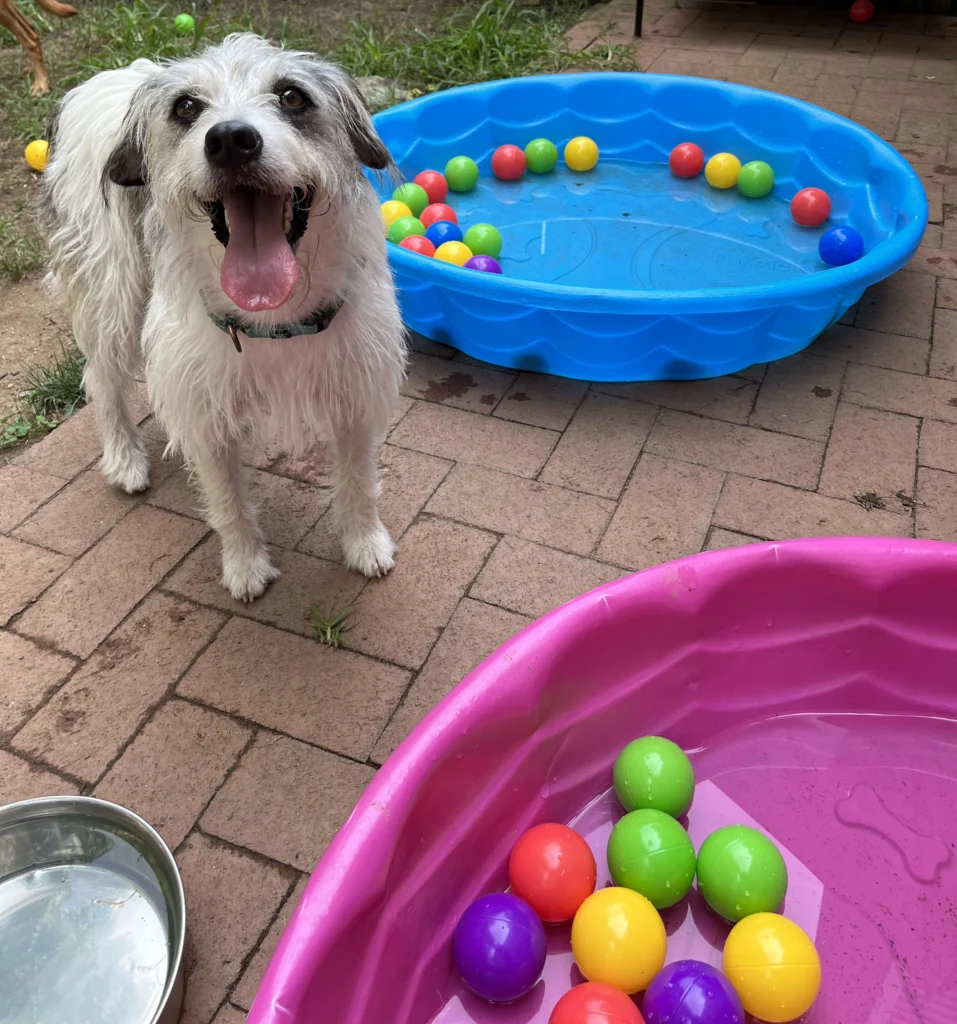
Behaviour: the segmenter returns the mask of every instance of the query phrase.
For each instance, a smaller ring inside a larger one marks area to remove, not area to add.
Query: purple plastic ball
[[[501,274],[502,270],[501,266],[495,258],[487,255],[475,255],[468,260],[465,265],[466,268],[485,272]]]
[[[701,961],[684,960],[670,963],[652,980],[645,993],[642,1009],[646,1024],[744,1024],[745,1016],[741,1002],[730,982],[719,970]]]
[[[481,897],[467,908],[456,927],[453,943],[454,960],[464,982],[476,995],[495,1003],[511,1002],[521,997],[533,988],[541,976],[546,956],[546,939],[544,926],[528,903],[512,894],[496,893]]]

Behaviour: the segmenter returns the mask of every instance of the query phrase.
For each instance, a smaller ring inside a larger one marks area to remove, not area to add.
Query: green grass
[[[55,358],[52,364],[28,366],[25,371],[26,390],[20,395],[18,414],[0,419],[0,450],[15,446],[28,439],[42,435],[52,430],[86,403],[82,382],[85,359],[76,347],[64,347],[60,355]]]
[[[313,605],[311,609],[311,622],[318,641],[323,644],[338,649],[343,635],[348,632],[352,625],[349,619],[354,610],[352,606],[339,610],[333,608],[328,615],[323,614],[317,605]]]
[[[24,403],[34,416],[42,416],[50,418],[67,418],[86,403],[83,388],[83,374],[85,366],[85,358],[76,347],[64,348],[60,355],[56,356],[52,364],[26,367],[25,376],[27,388],[23,396]]]
[[[18,280],[26,274],[42,265],[45,258],[45,253],[36,235],[21,229],[18,221],[14,216],[5,217],[0,215],[0,277],[6,277],[14,281]]]
[[[563,72],[573,66],[622,70],[638,70],[633,57],[625,46],[608,46],[596,53],[569,51],[563,33],[582,16],[583,5],[573,0],[557,0],[548,7],[521,7],[511,0],[487,0],[478,7],[452,18],[441,32],[416,31],[412,36],[372,23],[351,22],[344,42],[332,55],[356,76],[377,75],[396,79],[409,89],[430,92],[465,84],[525,75]]]
[[[23,5],[24,12],[35,24],[43,37],[45,47],[61,43],[66,48],[68,32],[69,58],[48,59],[55,88],[50,96],[38,98],[29,95],[29,80],[25,75],[0,86],[0,133],[23,143],[45,135],[55,105],[64,92],[100,71],[122,67],[139,58],[170,58],[185,57],[209,40],[220,39],[232,31],[261,31],[268,17],[268,3],[246,5],[239,13],[228,16],[221,13],[219,4],[215,3],[204,12],[195,4],[181,3],[176,6],[150,4],[145,0],[94,0],[82,5],[78,17],[61,22],[42,13],[31,2]],[[183,36],[175,30],[174,19],[177,13],[193,13],[196,31]],[[0,46],[13,45],[12,36],[0,29]],[[282,41],[287,33],[284,20],[278,35]]]
[[[141,0],[118,3],[114,1],[106,4],[101,2],[84,9],[84,18],[79,22],[76,49],[86,54],[70,64],[67,86],[76,84],[99,71],[123,67],[139,57],[162,58],[177,58],[187,56],[210,38],[218,39],[232,31],[256,31],[256,19],[248,6],[236,17],[222,18],[217,3],[204,15],[195,5],[155,6]],[[192,13],[196,25],[195,32],[182,35],[174,28],[174,19],[178,13]],[[266,6],[261,21],[265,22]]]
[[[607,46],[597,51],[571,52],[565,44],[564,33],[584,12],[583,0],[554,0],[540,7],[523,7],[510,0],[485,0],[479,7],[472,3],[433,32],[433,26],[395,27],[374,22],[351,22],[343,42],[330,54],[356,76],[377,75],[396,79],[414,91],[429,92],[464,84],[523,75],[560,72],[574,66],[635,71],[636,65],[626,46]],[[22,0],[24,12],[37,26],[47,47],[59,47],[63,52],[50,53],[55,87],[51,97],[32,98],[25,75],[0,84],[0,134],[24,143],[44,136],[55,104],[64,91],[100,71],[124,66],[140,57],[184,57],[207,41],[218,40],[231,31],[263,31],[271,25],[270,36],[288,45],[310,48],[310,40],[296,37],[296,23],[284,17],[277,25],[275,11],[281,8],[264,0],[228,14],[215,2],[210,8],[203,4],[154,5],[145,0],[92,0],[82,5],[80,16],[62,23],[40,11],[30,0]],[[173,26],[176,13],[191,12],[196,20],[196,32],[181,36]],[[14,46],[13,38],[0,28],[0,46]]]

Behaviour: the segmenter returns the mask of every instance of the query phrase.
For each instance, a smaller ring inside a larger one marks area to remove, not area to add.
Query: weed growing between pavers
[[[343,635],[352,628],[352,624],[349,620],[354,610],[352,605],[340,610],[333,608],[328,615],[324,615],[316,604],[311,607],[311,622],[318,641],[323,644],[338,649]]]

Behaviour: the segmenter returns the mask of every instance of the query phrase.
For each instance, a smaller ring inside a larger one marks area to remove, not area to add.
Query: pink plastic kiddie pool
[[[560,995],[577,980],[565,928],[551,929],[545,977],[526,999],[506,1007],[484,1005],[464,992],[452,968],[451,938],[456,919],[475,896],[506,887],[507,854],[521,832],[542,820],[571,822],[586,836],[604,864],[603,845],[619,810],[609,792],[612,761],[628,741],[644,733],[665,734],[690,751],[698,783],[688,827],[696,846],[716,826],[741,822],[763,829],[783,847],[791,880],[784,911],[815,937],[823,965],[822,993],[805,1020],[819,1024],[954,1024],[957,1012],[957,547],[920,540],[832,539],[766,544],[698,555],[610,583],[542,617],[487,659],[424,720],[381,770],[315,872],[280,944],[248,1019],[254,1024],[543,1024]],[[693,895],[666,914],[669,960],[695,957],[719,964],[725,930]]]

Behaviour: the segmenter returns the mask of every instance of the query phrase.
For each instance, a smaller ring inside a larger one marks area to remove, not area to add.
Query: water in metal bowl
[[[54,797],[19,802],[0,808],[0,1024],[172,1024],[178,1016],[182,997],[181,961],[185,929],[183,889],[174,860],[162,839],[145,821],[122,807],[92,798]]]

